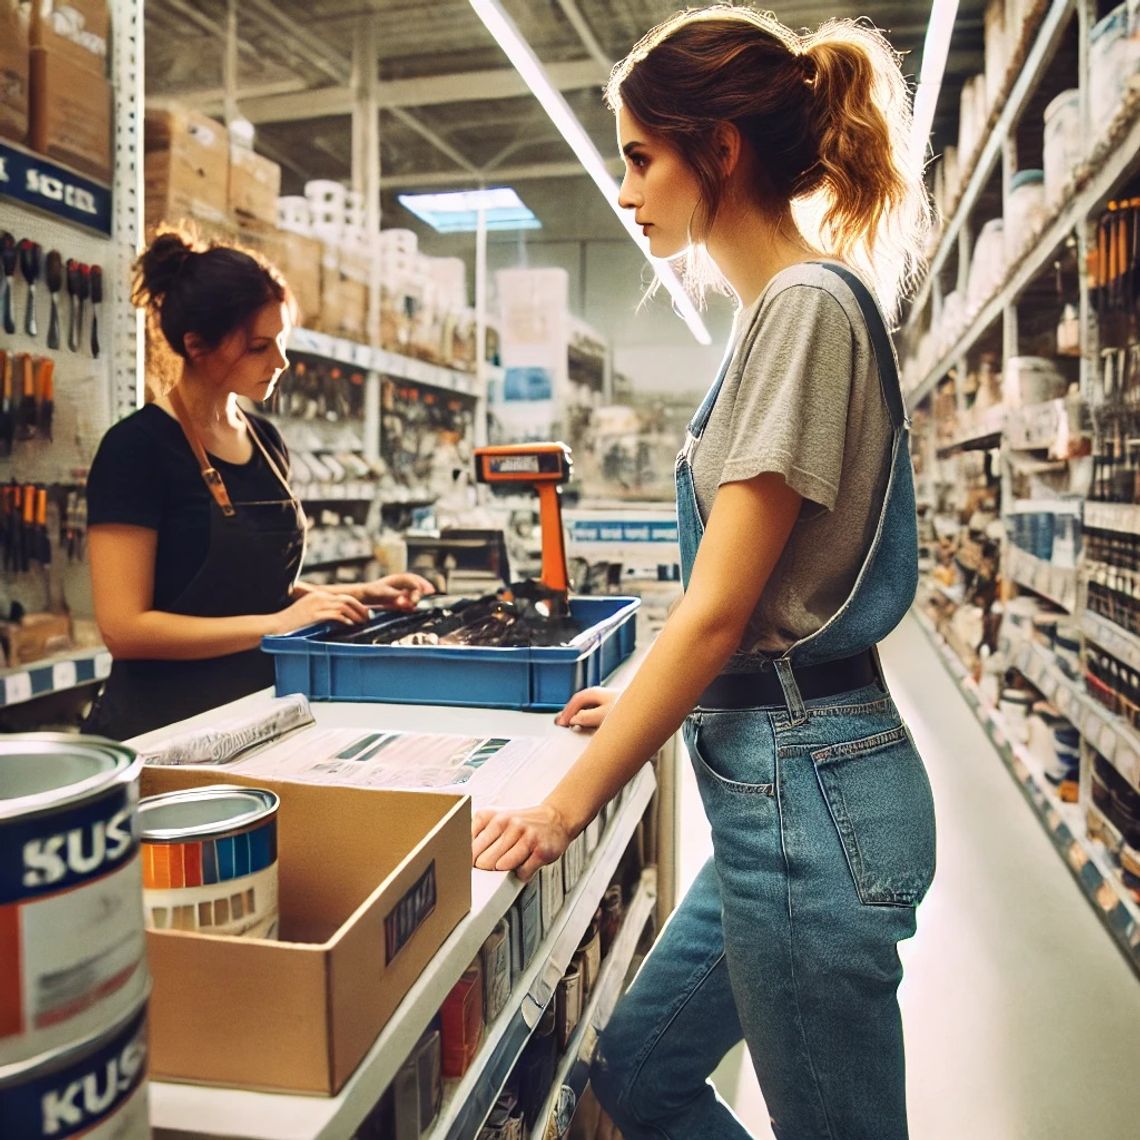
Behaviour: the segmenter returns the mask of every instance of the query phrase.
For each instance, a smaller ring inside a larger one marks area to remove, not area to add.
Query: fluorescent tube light
[[[921,71],[914,101],[910,146],[912,155],[919,162],[924,161],[949,51],[952,34],[958,8],[958,0],[933,0],[923,51]]]
[[[627,232],[652,266],[659,279],[672,298],[675,310],[680,314],[698,342],[703,345],[711,345],[711,337],[694,305],[674,271],[666,262],[650,257],[646,240],[634,221],[631,212],[618,206],[619,187],[607,169],[603,158],[561,94],[550,81],[542,65],[498,0],[469,0],[472,7],[571,148]]]
[[[499,187],[455,192],[398,195],[398,199],[405,208],[440,233],[474,232],[478,230],[480,209],[484,212],[487,231],[541,229],[541,222],[510,187]]]

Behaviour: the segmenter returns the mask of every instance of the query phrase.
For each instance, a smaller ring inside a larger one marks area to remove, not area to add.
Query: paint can
[[[226,785],[211,785],[143,798],[139,805],[144,908],[148,928],[274,940],[278,930],[277,795],[269,790]]]
[[[29,1140],[61,1140],[80,1135],[86,1140],[147,1140],[151,1136],[147,1097],[146,1064],[147,1055],[146,1020],[148,993],[144,991],[143,999],[103,1031],[26,1061],[0,1068],[0,1120],[4,1127],[4,1135]]]
[[[137,1005],[147,986],[136,812],[141,762],[130,748],[100,738],[43,734],[0,738],[0,964],[0,1067],[7,1067],[95,1035]]]

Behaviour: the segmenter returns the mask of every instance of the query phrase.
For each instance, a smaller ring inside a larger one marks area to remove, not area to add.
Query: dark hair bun
[[[179,232],[170,231],[159,234],[150,245],[136,260],[135,298],[138,303],[160,305],[189,260],[197,255],[198,251],[187,237]]]

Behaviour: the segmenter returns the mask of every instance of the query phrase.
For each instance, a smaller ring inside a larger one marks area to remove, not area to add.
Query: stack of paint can
[[[81,1134],[89,1140],[140,1140],[150,1136],[146,1089],[146,1005],[150,982],[146,966],[137,823],[138,787],[141,762],[124,746],[95,738],[41,734],[0,740],[0,1129],[3,1135],[30,1140]]]

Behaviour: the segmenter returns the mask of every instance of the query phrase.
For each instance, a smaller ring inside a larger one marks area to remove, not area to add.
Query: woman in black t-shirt
[[[178,379],[151,403],[112,427],[102,440],[88,480],[89,542],[96,620],[113,658],[111,673],[84,729],[120,740],[206,710],[273,683],[273,661],[259,649],[261,637],[324,621],[365,621],[369,606],[410,608],[433,587],[418,575],[401,574],[355,585],[313,587],[298,580],[304,550],[304,516],[288,482],[288,453],[278,433],[265,419],[242,412],[237,397],[265,401],[287,361],[284,348],[291,326],[291,301],[284,283],[274,269],[246,252],[227,246],[196,247],[179,233],[164,233],[137,259],[133,295],[179,360]]]

